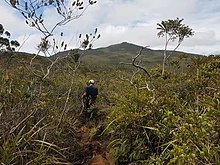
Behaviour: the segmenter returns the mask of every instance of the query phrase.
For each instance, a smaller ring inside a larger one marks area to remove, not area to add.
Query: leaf
[[[12,40],[11,42],[11,46],[12,45],[16,47],[20,46],[19,42],[15,40]]]
[[[4,25],[0,24],[0,35],[3,34],[4,30],[3,26]]]
[[[10,0],[10,5],[11,3],[12,7],[16,8],[16,0]]]
[[[154,130],[158,131],[158,129],[153,127],[143,126],[142,127],[142,128],[151,129],[149,130]]]
[[[49,0],[49,4],[51,5],[54,1],[55,0]]]
[[[86,39],[89,40],[89,36],[90,35],[86,34]]]
[[[31,17],[33,17],[35,13],[36,12],[32,12]]]
[[[40,13],[39,19],[41,20],[43,15],[41,14]]]
[[[25,4],[25,10],[28,10],[28,5],[26,1]]]
[[[5,30],[5,35],[8,37],[10,37],[10,32],[6,31]]]
[[[65,44],[64,49],[65,51],[67,48],[67,44]]]
[[[65,46],[64,45],[64,41],[61,43],[61,47]]]
[[[97,32],[97,27],[95,30],[95,35]]]
[[[60,8],[57,7],[57,10],[58,14],[61,14]]]
[[[21,13],[27,20],[27,16],[23,13],[25,12],[21,12]]]
[[[98,1],[95,1],[89,0],[89,4],[92,5],[96,3]]]
[[[89,49],[92,49],[92,44],[89,44]]]

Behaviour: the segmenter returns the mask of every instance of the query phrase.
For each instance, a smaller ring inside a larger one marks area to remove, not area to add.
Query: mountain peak
[[[109,48],[109,51],[114,52],[124,52],[135,53],[139,51],[141,47],[141,46],[133,44],[134,43],[123,42],[121,43],[112,45],[107,47],[108,50]]]
[[[140,46],[132,43],[126,42],[125,41],[117,44],[110,45],[113,46],[126,46],[127,48],[127,46],[131,47],[129,46],[142,47]]]

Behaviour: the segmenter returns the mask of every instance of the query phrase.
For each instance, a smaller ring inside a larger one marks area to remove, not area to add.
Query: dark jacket
[[[96,99],[96,98],[98,94],[98,90],[96,86],[92,85],[90,86],[88,86],[86,87],[84,92],[85,92],[87,97],[91,97],[92,99]]]

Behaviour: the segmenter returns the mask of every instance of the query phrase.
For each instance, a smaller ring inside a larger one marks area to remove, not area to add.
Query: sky
[[[54,33],[59,34],[64,31],[64,38],[63,38],[68,45],[68,49],[70,49],[78,46],[78,38],[79,34],[92,33],[96,27],[101,36],[98,40],[94,42],[94,48],[105,47],[123,42],[127,42],[142,46],[148,45],[150,49],[158,50],[159,49],[164,49],[165,42],[165,38],[158,38],[157,24],[164,20],[180,18],[183,19],[183,23],[193,29],[195,33],[191,38],[185,38],[178,50],[181,51],[205,55],[220,54],[220,0],[140,0],[97,0],[97,3],[89,7],[80,18],[74,20],[63,26],[58,27]],[[18,11],[6,4],[4,0],[0,0],[0,22],[11,34],[11,39],[17,39],[22,45],[19,51],[23,51],[31,53],[36,53],[37,51],[36,47],[43,35],[37,30],[28,26],[25,22],[25,20]],[[60,17],[51,7],[43,10],[43,16],[48,23],[48,27],[53,27]],[[171,43],[168,48],[172,50],[175,47],[176,43]]]

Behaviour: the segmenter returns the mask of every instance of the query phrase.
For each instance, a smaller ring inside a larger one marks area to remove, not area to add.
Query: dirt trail
[[[84,111],[78,118],[79,121],[76,130],[78,134],[79,144],[81,149],[78,154],[79,156],[79,160],[78,158],[77,162],[71,163],[74,165],[114,165],[113,157],[109,154],[107,149],[108,139],[103,139],[100,135],[103,130],[102,125],[103,120],[105,119],[106,115],[104,112],[101,112],[97,109],[93,109],[92,111],[86,112]]]

